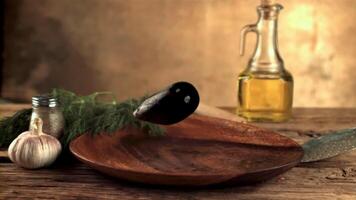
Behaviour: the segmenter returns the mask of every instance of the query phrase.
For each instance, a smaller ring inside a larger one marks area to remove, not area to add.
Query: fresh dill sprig
[[[2,147],[6,147],[20,134],[25,131],[29,130],[30,119],[31,117],[32,109],[23,109],[14,114],[12,117],[6,117],[0,120],[0,148]]]
[[[131,126],[140,129],[145,133],[151,136],[159,136],[164,135],[164,129],[158,125],[136,119],[132,114],[133,112],[145,98],[137,99],[130,99],[117,103],[113,97],[111,102],[103,102],[97,99],[103,96],[108,95],[114,96],[109,92],[97,92],[87,96],[79,96],[72,92],[61,89],[53,89],[51,94],[56,98],[57,98],[61,106],[65,121],[64,133],[61,139],[60,138],[62,145],[66,147],[73,139],[82,134],[86,133],[95,135],[101,133],[112,133],[123,128]],[[0,147],[5,147],[9,145],[11,141],[24,131],[28,130],[32,109],[26,109],[18,112],[14,115],[0,120]]]

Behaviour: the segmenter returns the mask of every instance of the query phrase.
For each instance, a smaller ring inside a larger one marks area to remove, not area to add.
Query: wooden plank
[[[279,199],[284,200],[307,199],[323,199],[327,200],[342,199],[354,199],[356,196],[355,184],[356,186],[356,173],[349,168],[317,167],[311,167],[305,168],[301,166],[294,168],[290,171],[276,178],[264,183],[250,186],[236,186],[224,187],[202,188],[197,189],[189,188],[171,188],[155,186],[145,186],[114,179],[102,175],[75,161],[74,163],[63,165],[58,165],[54,168],[50,169],[32,170],[26,170],[16,167],[9,163],[0,163],[0,199],[25,198],[32,197],[30,198],[81,199],[92,199],[96,198],[107,199],[137,199],[205,199],[209,200],[218,199]]]
[[[1,149],[3,150],[0,150],[0,158],[5,157],[7,157],[7,151],[5,149]]]
[[[3,117],[10,116],[16,112],[16,111],[26,108],[31,108],[31,105],[29,104],[0,104],[0,118]]]
[[[325,200],[344,199],[356,200],[356,150],[327,160],[313,163],[301,164],[284,174],[267,182],[250,186],[215,187],[194,189],[190,188],[172,188],[140,185],[111,178],[101,174],[76,161],[57,164],[51,168],[31,171],[22,169],[7,161],[0,161],[0,199],[31,199],[35,198],[42,199],[119,199],[128,200],[135,199],[156,200],[163,199],[167,200],[186,199],[228,200],[232,199],[253,200],[263,199],[292,200],[321,199]],[[301,143],[313,137],[328,133],[333,130],[354,127],[356,123],[356,108],[337,108],[333,109],[317,108],[295,108],[292,120],[285,123],[257,123],[256,125],[272,129]],[[0,113],[4,110],[0,105]]]

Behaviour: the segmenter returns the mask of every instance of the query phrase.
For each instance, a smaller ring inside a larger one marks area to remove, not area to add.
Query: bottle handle
[[[243,56],[244,54],[245,48],[245,44],[246,38],[245,40],[247,33],[252,32],[258,33],[257,32],[257,25],[255,24],[249,24],[251,25],[247,25],[242,28],[240,34],[240,56]]]

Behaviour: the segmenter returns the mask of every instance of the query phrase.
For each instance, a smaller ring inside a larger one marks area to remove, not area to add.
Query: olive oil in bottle
[[[245,40],[244,42],[245,35],[249,32],[253,32],[257,34],[257,44],[254,54],[250,60],[246,69],[238,76],[238,99],[237,114],[245,118],[249,121],[265,121],[276,122],[285,121],[289,119],[291,115],[293,96],[293,79],[290,73],[284,67],[284,63],[278,51],[277,42],[277,24],[278,14],[282,7],[280,4],[263,4],[257,7],[259,18],[257,23],[252,25],[248,25],[243,28],[241,32],[241,55],[243,55]]]
[[[281,77],[255,77],[252,75],[245,76],[240,76],[238,81],[239,87],[239,92],[238,96],[239,108],[238,112],[243,116],[251,121],[283,121],[287,120],[291,116],[291,112],[293,89],[293,82],[291,76]]]

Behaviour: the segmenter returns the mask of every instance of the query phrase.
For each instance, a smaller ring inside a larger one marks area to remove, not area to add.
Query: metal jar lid
[[[44,95],[33,96],[32,99],[32,106],[36,108],[37,107],[56,107],[58,104],[57,99],[52,96],[48,94],[42,94]]]

